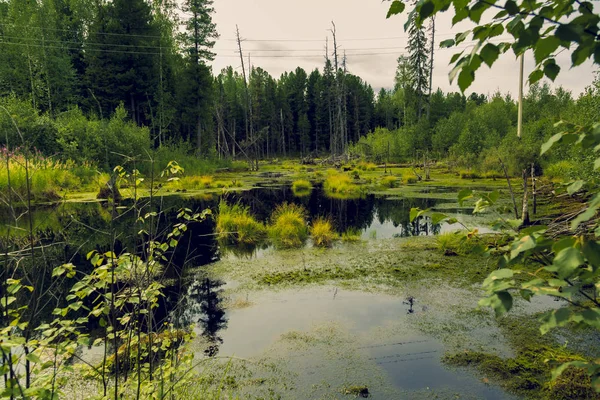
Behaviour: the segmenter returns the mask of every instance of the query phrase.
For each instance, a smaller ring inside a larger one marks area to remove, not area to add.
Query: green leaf
[[[476,23],[479,23],[483,12],[490,7],[489,3],[482,1],[478,1],[473,5],[469,11],[469,15],[470,19]]]
[[[442,213],[432,213],[431,215],[432,223],[435,225],[439,224],[439,223],[448,218],[448,217],[446,214]]]
[[[589,58],[591,57],[592,53],[592,48],[589,44],[585,43],[579,45],[576,50],[572,53],[571,57],[573,66],[578,66],[580,65]]]
[[[448,48],[454,46],[455,42],[454,39],[448,39],[441,42],[440,43],[440,48]],[[450,62],[452,63],[456,60],[452,61]]]
[[[475,78],[474,70],[473,72],[469,67],[464,67],[461,71],[458,77],[458,84],[461,91],[463,92],[471,85]]]
[[[404,11],[405,7],[405,4],[401,1],[395,0],[391,4],[386,17],[387,18],[389,19],[390,17],[395,15],[400,14]]]
[[[553,264],[557,269],[558,276],[563,279],[568,278],[573,275],[575,271],[580,265],[584,264],[584,260],[582,255],[580,251],[574,247],[570,247],[564,249],[557,254],[554,260]]]
[[[26,355],[26,359],[30,361],[31,362],[36,364],[41,362],[41,359],[34,353],[30,353]]]
[[[515,1],[511,0],[507,0],[504,6],[504,8],[508,13],[510,15],[514,15],[518,14],[520,10],[518,6]]]
[[[462,206],[465,200],[469,199],[473,197],[473,189],[467,189],[469,188],[461,190],[458,194],[458,201],[460,206]]]
[[[571,311],[567,308],[559,308],[561,309],[551,311],[546,313],[542,318],[543,323],[540,327],[540,331],[543,336],[553,328],[563,326],[567,324],[571,315]]]
[[[534,55],[536,63],[539,64],[542,62],[556,50],[560,44],[560,40],[554,36],[550,36],[539,40],[536,45],[534,51]]]
[[[581,190],[585,183],[586,182],[582,180],[578,180],[568,186],[567,191],[569,195],[572,195],[576,193]]]
[[[544,66],[544,73],[547,77],[553,81],[555,80],[560,71],[560,67],[557,64],[553,63],[548,63],[548,64]]]
[[[600,243],[593,241],[587,241],[584,245],[582,249],[584,256],[593,267],[600,267]]]
[[[560,142],[563,136],[563,133],[559,133],[554,135],[550,138],[550,139],[541,146],[541,155],[544,155],[554,144]]]
[[[431,1],[425,1],[420,8],[419,13],[421,20],[425,20],[427,18],[432,15],[435,9],[434,3]]]
[[[512,278],[514,275],[514,271],[511,269],[500,269],[494,271],[488,275],[488,277],[484,280],[483,285],[484,287],[490,284],[494,281],[504,279]]]
[[[571,226],[571,231],[575,231],[579,225],[580,224],[584,222],[586,222],[595,217],[598,207],[599,206],[595,206],[589,205],[585,211],[581,213],[572,221]]]
[[[523,236],[518,242],[513,243],[511,253],[511,259],[513,259],[523,252],[536,248],[537,244],[535,240],[531,235]]]
[[[537,82],[543,78],[544,74],[542,70],[538,69],[537,69],[530,73],[528,80],[529,80],[529,84],[531,85]]]
[[[571,24],[562,24],[558,26],[555,32],[556,37],[562,41],[569,42],[580,42],[581,36],[577,31],[577,29]]]
[[[480,55],[484,62],[490,67],[491,67],[498,58],[499,56],[499,50],[497,46],[493,44],[489,43],[487,43],[482,49],[480,53]]]

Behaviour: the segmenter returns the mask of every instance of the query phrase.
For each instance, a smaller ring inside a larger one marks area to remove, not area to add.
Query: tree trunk
[[[522,226],[529,226],[530,224],[530,220],[528,206],[528,176],[527,169],[524,169],[522,173],[523,179],[523,191],[524,189],[523,197],[522,220]]]

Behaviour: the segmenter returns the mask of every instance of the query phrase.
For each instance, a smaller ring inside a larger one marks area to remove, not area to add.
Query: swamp
[[[593,2],[574,0],[523,1],[455,0],[386,1],[56,0],[0,0],[0,400],[116,400],[469,399],[600,400],[600,16]]]

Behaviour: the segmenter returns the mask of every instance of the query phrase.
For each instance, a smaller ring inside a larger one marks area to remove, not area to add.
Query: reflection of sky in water
[[[232,356],[250,359],[257,357],[283,361],[286,367],[295,373],[296,389],[282,398],[302,398],[302,391],[325,379],[331,386],[325,391],[329,394],[342,386],[356,368],[361,368],[359,384],[367,384],[373,399],[403,398],[418,398],[415,391],[434,391],[438,393],[460,393],[462,398],[504,399],[509,397],[496,387],[483,384],[476,376],[464,370],[450,370],[440,362],[446,350],[443,344],[434,338],[421,334],[413,325],[415,319],[432,317],[443,311],[432,305],[421,304],[419,297],[414,314],[407,314],[408,306],[401,297],[343,290],[329,287],[287,290],[282,292],[253,293],[249,299],[254,303],[248,308],[227,310],[227,328],[221,331],[222,342],[218,356]],[[389,385],[396,393],[392,395],[384,389]],[[296,332],[299,336],[289,337],[290,332]],[[399,321],[404,328],[396,328]]]

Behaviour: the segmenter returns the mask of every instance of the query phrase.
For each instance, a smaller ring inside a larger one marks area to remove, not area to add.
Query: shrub
[[[577,166],[571,161],[567,160],[563,160],[551,164],[546,168],[544,172],[547,177],[551,179],[557,179],[568,180],[572,179],[575,174],[577,170]]]
[[[245,172],[249,170],[249,166],[247,162],[239,161],[232,161],[230,166],[229,169],[233,172]]]
[[[266,234],[266,230],[265,226],[250,215],[249,208],[238,204],[232,206],[221,200],[219,207],[219,212],[217,217],[216,230],[220,238],[228,241],[232,243],[255,244],[263,240]]]
[[[345,242],[357,242],[361,240],[361,237],[362,233],[360,229],[356,228],[348,228],[342,235],[341,240]]]
[[[389,188],[393,188],[396,187],[398,180],[399,179],[395,176],[391,175],[387,175],[382,178],[380,182],[381,186]]]
[[[301,206],[291,203],[283,203],[275,209],[271,217],[271,225],[268,230],[271,239],[276,247],[281,248],[294,248],[301,247],[304,243],[308,235],[308,230],[306,222],[306,210]]]
[[[335,239],[337,239],[337,235],[333,228],[333,225],[330,219],[319,217],[312,224],[310,232],[313,239],[314,245],[318,247],[330,247]]]

